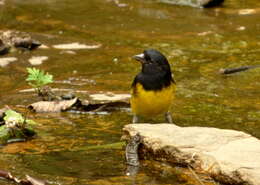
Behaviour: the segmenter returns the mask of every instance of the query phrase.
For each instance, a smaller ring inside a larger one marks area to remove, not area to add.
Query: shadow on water
[[[0,103],[1,107],[6,104],[25,112],[24,108],[20,108],[15,105],[28,105],[37,99],[32,93],[22,93],[18,91],[29,88],[25,81],[26,75],[26,67],[31,66],[27,60],[33,56],[49,56],[48,60],[39,67],[54,75],[55,81],[52,87],[97,92],[102,92],[128,93],[134,75],[140,70],[140,66],[135,62],[130,57],[146,48],[155,48],[160,50],[168,56],[177,84],[177,93],[172,110],[176,124],[183,126],[206,126],[238,130],[246,132],[260,138],[260,100],[259,69],[255,69],[228,76],[221,76],[218,72],[220,68],[237,67],[247,65],[259,65],[260,26],[259,22],[260,4],[257,0],[239,1],[228,0],[220,8],[200,9],[182,6],[167,5],[153,1],[125,1],[99,0],[79,1],[58,0],[32,1],[11,0],[0,6],[0,29],[14,29],[29,32],[37,39],[49,47],[55,44],[78,42],[89,45],[102,44],[101,48],[89,50],[75,50],[75,54],[67,53],[57,49],[39,49],[29,53],[12,53],[7,56],[16,56],[19,60],[4,67],[0,67]],[[31,114],[30,117],[39,123],[36,127],[39,134],[36,139],[23,143],[10,144],[1,149],[0,167],[17,173],[34,175],[58,184],[197,184],[184,169],[170,167],[165,164],[145,161],[137,177],[125,177],[124,150],[122,145],[116,145],[120,140],[122,127],[131,121],[131,113],[118,111],[107,115],[47,114]],[[106,148],[90,148],[94,146],[108,145]],[[87,97],[85,93],[78,93],[78,97]],[[154,121],[159,122],[163,120],[159,118]],[[1,180],[1,184],[10,184]]]

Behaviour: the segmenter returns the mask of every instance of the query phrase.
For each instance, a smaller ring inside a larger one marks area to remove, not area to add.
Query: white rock
[[[46,45],[43,44],[38,47],[40,49],[48,49],[50,48]]]
[[[38,65],[43,64],[41,63],[49,58],[46,56],[34,56],[29,59],[29,63],[32,65]]]
[[[250,135],[238,131],[222,129],[202,127],[179,127],[173,124],[129,124],[124,127],[125,137],[130,135],[131,137],[138,133],[142,136],[142,143],[147,152],[143,154],[145,155],[152,153],[156,159],[184,165],[188,164],[199,172],[203,171],[204,173],[208,173],[210,176],[223,183],[232,184],[241,184],[260,185],[260,140]]]
[[[60,49],[66,49],[70,50],[77,49],[96,49],[101,47],[101,44],[95,45],[90,45],[80,44],[76,42],[75,43],[63,44],[53,45],[53,48]]]
[[[241,15],[246,15],[255,14],[256,12],[256,10],[254,9],[242,9],[238,11],[238,14]]]
[[[129,99],[131,95],[129,94],[119,94],[109,93],[103,94],[99,93],[101,94],[91,94],[90,97],[91,98],[94,100],[99,101],[117,101]]]
[[[69,50],[64,50],[59,53],[61,54],[68,54],[75,55],[77,53],[75,51]]]
[[[242,26],[241,26],[237,28],[237,30],[242,31],[246,29],[246,27]]]
[[[0,67],[4,67],[11,63],[12,62],[16,61],[18,59],[14,57],[6,57],[4,58],[0,58]]]

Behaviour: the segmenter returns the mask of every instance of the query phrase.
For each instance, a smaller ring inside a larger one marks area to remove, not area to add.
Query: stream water
[[[141,1],[135,0],[130,1],[122,0],[90,0],[86,1],[74,0],[6,0],[5,4],[0,6],[0,30],[10,29],[28,32],[50,49],[40,49],[30,52],[15,52],[7,55],[19,58],[5,67],[0,67],[0,108],[7,105],[26,114],[25,106],[37,100],[33,92],[20,92],[31,87],[26,82],[26,67],[32,66],[27,60],[33,56],[48,56],[49,58],[37,67],[54,75],[55,83],[50,86],[57,88],[77,90],[77,96],[84,98],[88,97],[88,92],[99,92],[128,93],[131,82],[141,66],[130,57],[141,52],[147,48],[154,48],[159,50],[168,57],[177,85],[177,93],[172,110],[175,123],[180,126],[204,126],[240,130],[260,138],[260,68],[253,69],[225,77],[217,72],[222,68],[228,68],[260,64],[260,0],[226,0],[222,7],[206,9],[170,5],[148,0]],[[61,113],[53,114],[27,114],[31,118],[39,123],[34,127],[38,134],[35,139],[22,143],[15,143],[2,147],[0,153],[0,168],[10,171],[19,176],[27,174],[47,180],[55,184],[164,184],[198,184],[195,178],[187,171],[178,167],[173,167],[155,162],[144,161],[138,175],[134,177],[129,177],[125,175],[124,149],[116,144],[120,141],[123,126],[131,122],[132,117],[130,111],[124,110],[105,115]],[[77,42],[88,45],[102,44],[100,48],[77,50],[73,53],[51,48],[55,44]],[[163,117],[151,119],[154,122],[163,122]],[[0,179],[0,184],[6,185],[11,183]]]

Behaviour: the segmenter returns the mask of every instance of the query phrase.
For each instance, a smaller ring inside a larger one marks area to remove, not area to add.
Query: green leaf
[[[36,125],[37,123],[35,121],[27,119],[26,122],[27,124],[32,125]]]
[[[10,109],[6,111],[5,112],[5,117],[3,118],[5,122],[9,122],[12,121],[18,124],[23,124],[25,120],[25,123],[31,125],[35,125],[36,123],[35,121],[28,119],[24,120],[26,119],[21,115],[23,114],[17,113],[17,112]]]
[[[1,126],[0,127],[0,133],[4,131],[6,128],[6,127],[7,126],[3,125]]]
[[[34,68],[27,68],[28,76],[26,79],[26,81],[30,81],[29,84],[30,85],[34,88],[41,88],[43,86],[53,82],[53,76],[47,73],[45,74],[46,73],[42,70],[41,70]]]
[[[5,122],[8,122],[13,121],[17,123],[23,123],[24,121],[24,119],[22,115],[21,114],[14,111],[10,109],[6,111],[5,112],[5,117],[3,118]]]

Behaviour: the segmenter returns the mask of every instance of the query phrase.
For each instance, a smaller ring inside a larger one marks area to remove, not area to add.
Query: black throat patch
[[[170,86],[172,84],[170,83],[175,83],[175,82],[172,77],[171,73],[164,72],[156,74],[146,74],[142,72],[140,72],[135,78],[132,84],[132,87],[134,91],[134,95],[136,90],[136,86],[139,82],[142,85],[145,90],[149,91],[151,90],[155,91],[159,91],[166,87]]]

